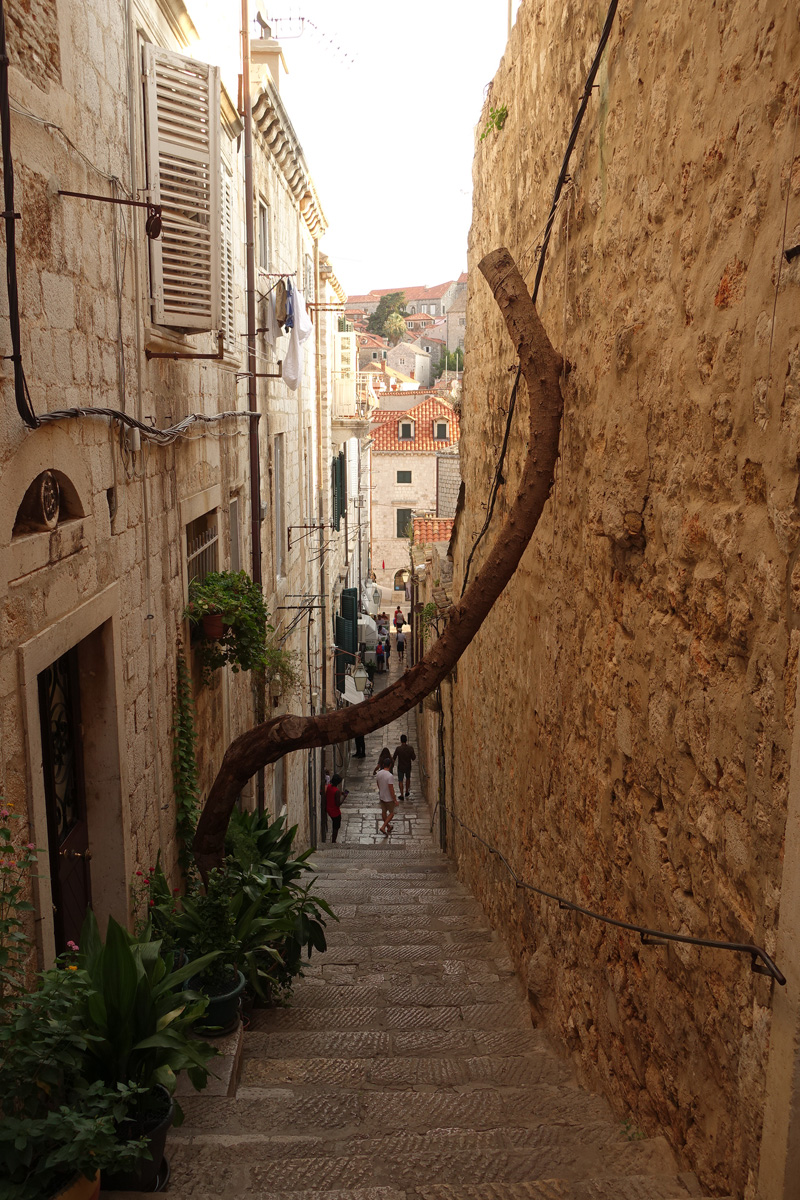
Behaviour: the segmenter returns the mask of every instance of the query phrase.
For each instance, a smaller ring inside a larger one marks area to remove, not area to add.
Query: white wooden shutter
[[[233,177],[223,160],[221,175],[221,213],[222,217],[221,236],[221,327],[223,332],[225,348],[234,353],[237,349],[235,298],[234,204]]]
[[[147,169],[151,202],[163,205],[163,231],[161,237],[150,242],[153,321],[185,331],[217,330],[220,326],[220,92],[219,69],[145,43],[144,60]]]

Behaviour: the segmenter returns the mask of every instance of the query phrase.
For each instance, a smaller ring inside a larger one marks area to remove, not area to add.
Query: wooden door
[[[87,908],[91,903],[90,856],[84,780],[77,656],[74,647],[38,676],[40,715],[56,951],[62,953],[70,940],[77,942]]]

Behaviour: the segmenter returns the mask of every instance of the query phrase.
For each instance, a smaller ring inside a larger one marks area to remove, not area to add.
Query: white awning
[[[378,639],[377,625],[373,619],[365,614],[360,614],[358,621],[358,641],[365,644],[367,648],[374,648]]]
[[[344,691],[342,694],[347,703],[353,705],[362,702],[365,698],[365,694],[358,691],[352,678],[347,674],[344,679]]]

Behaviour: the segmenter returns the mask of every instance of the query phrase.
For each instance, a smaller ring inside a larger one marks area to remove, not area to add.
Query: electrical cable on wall
[[[208,416],[201,414],[191,414],[174,426],[163,429],[155,428],[126,413],[115,409],[100,407],[76,407],[42,414],[39,419],[42,424],[57,421],[82,417],[106,417],[139,432],[140,437],[147,442],[164,446],[170,445],[187,435],[187,431],[194,425],[200,423],[210,424],[220,422],[228,418],[245,418],[260,417],[259,413],[242,410],[225,412]]]
[[[22,362],[19,313],[19,299],[16,262],[15,223],[19,216],[14,210],[14,177],[11,141],[8,76],[9,61],[6,41],[4,5],[0,0],[0,121],[2,125],[2,151],[4,210],[3,215],[6,231],[6,268],[10,331],[12,346],[12,354],[5,357],[13,362],[15,401],[20,417],[28,427],[35,428],[39,425],[31,400]]]
[[[552,229],[562,192],[568,178],[569,163],[593,88],[602,55],[608,41],[617,7],[618,0],[611,0],[604,25],[586,82],[559,173],[540,251],[537,273],[532,294],[534,306],[537,299]],[[478,546],[488,530],[492,517],[499,488],[503,480],[503,469],[514,413],[519,383],[521,379],[521,366],[518,365],[509,403],[505,432],[495,474],[484,524],[471,548],[466,564],[461,591],[462,596],[467,586],[472,561]]]

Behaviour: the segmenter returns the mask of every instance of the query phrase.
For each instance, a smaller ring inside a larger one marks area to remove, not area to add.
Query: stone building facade
[[[372,504],[371,513],[371,556],[377,584],[392,588],[401,573],[409,568],[409,537],[414,513],[435,513],[437,496],[437,452],[458,443],[459,420],[448,402],[427,394],[423,399],[411,401],[402,408],[380,409],[373,415],[371,461]]]
[[[406,342],[401,342],[389,349],[386,355],[386,362],[389,366],[414,380],[423,388],[428,387],[431,381],[431,354],[414,344]]]
[[[785,987],[751,971],[749,956],[682,945],[655,946],[516,890],[497,862],[447,821],[446,844],[511,947],[538,1019],[558,1036],[591,1085],[607,1093],[621,1117],[648,1133],[662,1132],[718,1194],[789,1200],[800,1170],[800,960],[798,950],[800,878],[800,728],[796,716],[798,653],[798,405],[800,401],[800,258],[784,254],[800,242],[800,159],[795,135],[800,101],[800,27],[796,5],[772,0],[756,9],[734,3],[712,8],[659,0],[649,6],[621,3],[573,155],[549,246],[538,307],[550,338],[569,363],[556,485],[521,566],[443,690],[448,802],[531,883],[616,919],[672,932],[763,946],[787,976]],[[541,233],[604,14],[580,4],[525,0],[477,128],[483,133],[491,106],[508,105],[507,123],[476,143],[461,464],[466,500],[454,534],[455,593],[481,525],[504,431],[515,353],[478,263],[485,253],[505,244],[532,285]],[[522,388],[492,528],[476,554],[475,572],[515,493],[527,445],[528,399]]]
[[[168,870],[176,857],[171,736],[178,653],[182,650],[193,678],[201,791],[205,795],[228,742],[255,720],[254,692],[248,674],[217,671],[211,686],[202,686],[184,615],[189,577],[199,569],[252,569],[252,533],[245,339],[242,120],[230,98],[237,86],[194,53],[198,33],[182,0],[106,4],[36,3],[33,16],[50,41],[46,70],[18,31],[31,33],[30,4],[8,4],[18,244],[23,366],[38,426],[29,429],[15,413],[13,380],[6,371],[0,442],[0,791],[27,820],[22,835],[46,850],[36,896],[39,961],[46,964],[65,942],[61,905],[74,882],[59,876],[59,861],[80,862],[79,890],[99,915],[128,919],[130,875],[160,854]],[[324,313],[305,349],[295,389],[277,375],[286,349],[257,340],[260,481],[255,531],[262,548],[264,592],[279,641],[301,664],[295,694],[270,697],[267,704],[305,713],[334,700],[323,686],[326,643],[319,604],[298,614],[295,598],[320,591],[319,555],[301,535],[288,544],[293,526],[330,522],[331,388],[315,368],[330,355],[336,317]],[[319,271],[318,241],[326,221],[274,81],[254,73],[254,164],[257,192],[269,215],[257,228],[261,292],[274,272],[283,272],[308,301],[344,298]],[[260,796],[255,784],[244,798],[299,823],[301,843],[314,839],[320,760],[301,753],[266,771]],[[157,172],[164,195],[164,232],[149,242],[142,211],[58,194],[62,190],[131,198],[154,186]],[[170,163],[201,163],[194,178],[201,200],[185,227],[169,210]],[[163,96],[192,95],[176,126],[166,127]],[[237,17],[226,34],[238,43]]]

